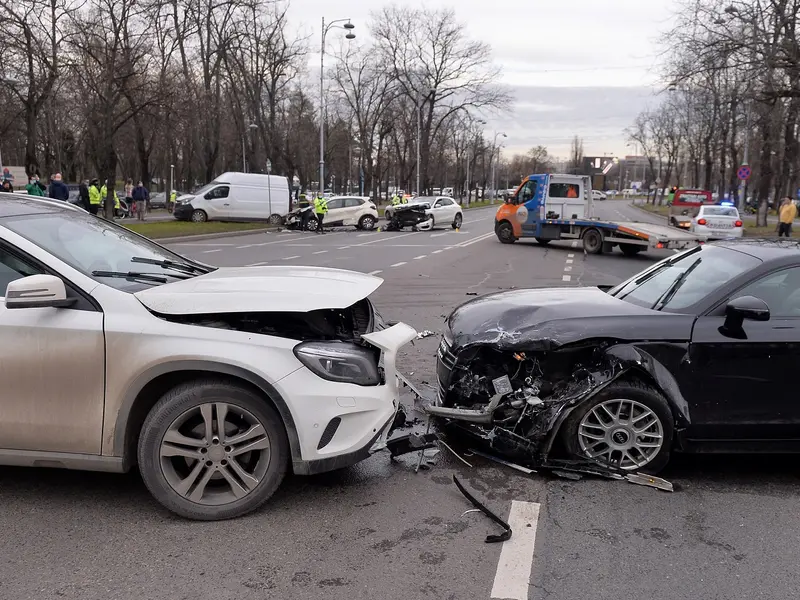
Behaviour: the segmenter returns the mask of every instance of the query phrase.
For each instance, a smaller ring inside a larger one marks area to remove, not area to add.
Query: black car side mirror
[[[764,322],[770,320],[770,311],[769,307],[765,301],[759,298],[752,296],[743,296],[730,300],[726,306],[726,318],[724,323],[719,332],[728,336],[744,339],[747,339],[742,328],[745,319]]]

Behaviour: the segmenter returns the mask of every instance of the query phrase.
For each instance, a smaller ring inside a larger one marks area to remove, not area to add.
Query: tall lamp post
[[[495,152],[497,155],[497,159],[499,162],[499,147],[496,145],[498,136],[502,136],[504,138],[508,137],[505,132],[496,132],[495,130],[494,134],[492,148],[492,174],[491,176],[493,193],[495,197],[497,197],[496,174],[496,163],[494,160]]]
[[[324,62],[326,37],[329,30],[333,28],[341,28],[347,30],[346,39],[351,40],[355,38],[355,34],[351,32],[355,27],[350,21],[350,19],[340,19],[332,21],[326,24],[323,16],[321,31],[320,68],[320,153],[319,192],[321,195],[324,191],[324,173],[325,169],[324,156],[324,135],[325,113],[324,82]],[[338,25],[338,23],[344,23],[344,25]]]
[[[242,135],[242,150],[243,170],[244,174],[248,172],[247,164],[246,151],[246,138],[248,131],[253,131],[259,127],[253,123],[248,123]]]

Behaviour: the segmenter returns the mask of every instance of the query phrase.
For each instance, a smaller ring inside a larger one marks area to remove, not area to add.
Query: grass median
[[[179,221],[168,221],[164,222],[140,222],[130,223],[122,222],[121,225],[141,235],[154,239],[180,237],[196,235],[267,229],[270,226],[266,223],[253,223],[209,222],[199,223]]]

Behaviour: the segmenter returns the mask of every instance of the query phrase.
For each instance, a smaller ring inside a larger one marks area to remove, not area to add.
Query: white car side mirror
[[[67,307],[75,303],[75,298],[67,298],[65,284],[60,278],[50,275],[39,274],[26,277],[12,281],[8,284],[5,296],[5,305],[7,309],[18,308]]]

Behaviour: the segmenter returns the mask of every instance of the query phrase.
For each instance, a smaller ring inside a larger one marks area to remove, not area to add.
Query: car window
[[[364,201],[356,198],[346,198],[344,201],[344,206],[349,207],[357,207],[362,205]]]
[[[532,199],[535,195],[536,191],[537,182],[533,180],[528,180],[522,187],[519,191],[517,198],[517,203],[520,204],[525,203]]]
[[[332,209],[339,209],[343,207],[343,199],[331,199],[327,201],[327,206],[329,210]]]
[[[701,246],[676,257],[666,259],[609,291],[610,295],[643,307],[678,312],[695,304],[740,274],[760,264],[760,260],[743,253],[716,246]]]
[[[131,259],[136,257],[185,263],[192,261],[155,244],[115,224],[81,211],[70,211],[61,213],[18,216],[4,219],[3,226],[31,242],[75,269],[103,284],[128,292],[138,291],[157,284],[110,277],[92,275],[92,271],[107,271],[149,273],[160,277],[165,276],[167,281],[174,281],[175,272],[158,266],[135,262]]]
[[[738,211],[735,207],[713,206],[705,206],[701,208],[702,216],[722,216],[739,217]]]
[[[549,197],[554,198],[580,198],[579,192],[580,190],[579,185],[575,184],[559,183],[551,183],[549,187]]]
[[[5,247],[0,246],[0,297],[4,297],[9,283],[15,280],[29,276],[39,274],[43,274],[41,270],[36,268],[22,260],[10,252]]]
[[[754,296],[765,301],[770,309],[771,317],[800,317],[800,267],[793,267],[767,275],[739,290],[732,298],[744,296]]]
[[[209,191],[204,197],[207,199],[218,199],[227,198],[229,195],[229,186],[219,186]]]
[[[449,206],[453,204],[453,201],[449,199],[445,198],[443,198],[439,200],[440,207],[441,206]]]

